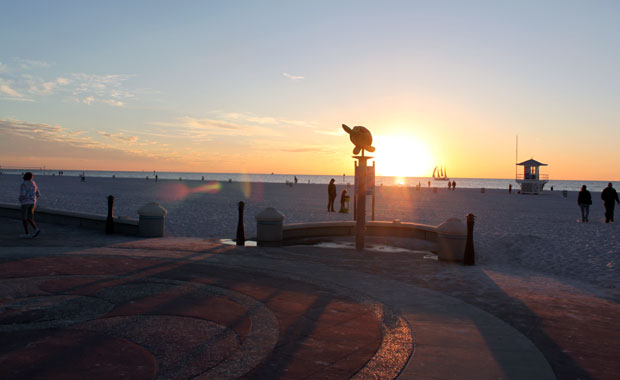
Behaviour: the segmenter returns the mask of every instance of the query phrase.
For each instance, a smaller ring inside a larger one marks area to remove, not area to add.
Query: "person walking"
[[[456,182],[454,181],[452,181],[452,190],[454,191],[456,186]]]
[[[23,177],[23,181],[20,187],[20,192],[19,199],[21,206],[22,220],[25,233],[19,236],[22,238],[30,238],[38,236],[41,230],[37,226],[34,220],[34,210],[37,200],[40,195],[37,185],[33,180],[33,174],[30,172],[26,172]],[[34,228],[32,235],[29,234],[29,224]]]
[[[577,202],[581,210],[582,222],[589,222],[588,218],[589,216],[589,208],[592,203],[591,193],[587,190],[587,186],[583,185],[579,193]]]
[[[334,205],[335,200],[337,195],[337,191],[334,178],[332,178],[328,186],[328,204],[327,209],[328,207],[328,212],[335,212]]]
[[[620,201],[618,195],[616,191],[613,187],[611,181],[607,187],[603,190],[601,194],[601,198],[604,202],[605,210],[605,215],[606,223],[614,222],[614,210],[615,206],[614,201],[620,205]]]

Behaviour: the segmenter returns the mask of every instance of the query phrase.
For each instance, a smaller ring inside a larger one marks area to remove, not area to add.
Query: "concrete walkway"
[[[35,239],[18,239],[19,222],[0,217],[0,371],[4,378],[58,377],[67,378],[128,378],[301,379],[305,378],[414,379],[555,379],[554,371],[533,341],[497,316],[445,293],[429,289],[419,279],[436,277],[438,269],[479,279],[481,270],[425,259],[423,253],[383,254],[301,246],[275,248],[235,247],[213,239],[187,238],[141,239],[42,224],[42,234]],[[404,267],[419,282],[403,279]]]

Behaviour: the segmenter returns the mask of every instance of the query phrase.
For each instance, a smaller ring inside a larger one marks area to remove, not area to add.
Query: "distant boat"
[[[447,177],[447,173],[444,167],[438,167],[436,166],[433,171],[433,179],[437,181],[446,181],[450,179]]]

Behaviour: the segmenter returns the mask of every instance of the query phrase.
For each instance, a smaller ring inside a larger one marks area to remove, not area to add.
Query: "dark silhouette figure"
[[[332,178],[328,186],[328,198],[329,196],[328,204],[327,209],[328,207],[328,212],[335,212],[334,206],[334,202],[337,195],[337,191],[335,183],[335,179]]]
[[[451,190],[452,184],[449,180],[448,183],[448,189]]]
[[[456,182],[454,181],[452,181],[452,190],[454,191],[456,186]]]
[[[588,218],[589,216],[589,208],[592,203],[591,195],[586,186],[587,185],[583,185],[579,193],[577,202],[581,210],[582,222],[589,222]]]
[[[348,207],[349,199],[350,199],[348,195],[347,196],[347,191],[348,190],[344,189],[343,190],[341,193],[340,202],[341,206],[339,212],[342,213],[348,213],[349,211]],[[346,206],[345,207],[345,202],[348,205]]]
[[[298,179],[295,175],[294,179],[294,183],[297,184],[298,183]]]
[[[605,210],[605,215],[606,223],[614,222],[614,210],[615,206],[614,201],[620,204],[620,201],[617,194],[616,190],[612,187],[612,183],[608,183],[608,186],[603,190],[601,194],[601,198],[604,202]]]
[[[512,188],[512,184],[509,184],[508,188],[509,194],[511,194]]]
[[[428,186],[430,189],[431,185],[431,181],[428,181]]]

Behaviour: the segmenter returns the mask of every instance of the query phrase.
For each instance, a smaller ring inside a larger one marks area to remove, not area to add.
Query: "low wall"
[[[369,221],[366,224],[366,235],[373,236],[385,236],[411,238],[419,239],[434,242],[438,242],[438,232],[436,226],[405,222]],[[303,223],[287,224],[283,226],[283,237],[285,241],[303,238],[329,236],[340,236],[355,235],[356,231],[356,221],[335,221],[333,222],[325,222]]]
[[[36,207],[35,212],[35,220],[38,222],[58,224],[93,229],[97,229],[103,232],[105,228],[107,217],[99,215],[81,213],[59,210],[54,210]],[[121,218],[114,218],[114,227],[115,233],[130,235],[138,235],[138,220]],[[21,219],[21,207],[17,205],[0,203],[0,216],[16,219]]]

